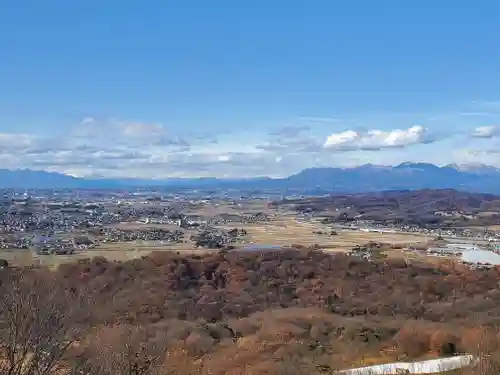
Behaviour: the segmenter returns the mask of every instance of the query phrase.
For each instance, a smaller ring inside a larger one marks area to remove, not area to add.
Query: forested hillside
[[[116,366],[128,366],[131,374],[159,373],[164,374],[291,374],[332,373],[336,369],[362,363],[441,356],[456,353],[486,351],[496,355],[498,346],[497,329],[500,313],[500,270],[475,271],[451,265],[435,268],[394,261],[369,262],[341,255],[331,255],[307,249],[258,253],[230,252],[188,257],[163,253],[123,263],[106,261],[100,258],[62,266],[55,271],[41,269],[1,271],[2,285],[0,340],[7,360],[2,365],[6,374],[28,375],[15,361],[24,356],[45,369],[47,374],[80,371],[103,374],[116,373]],[[52,352],[53,367],[39,358],[28,356],[29,352]]]

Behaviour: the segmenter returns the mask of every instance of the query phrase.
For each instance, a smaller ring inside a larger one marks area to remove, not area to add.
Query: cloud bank
[[[308,167],[350,166],[368,163],[393,164],[409,160],[437,162],[428,158],[444,151],[436,143],[449,141],[451,135],[440,135],[421,125],[365,129],[342,127],[341,121],[290,125],[273,128],[263,132],[256,129],[236,130],[231,133],[217,133],[205,128],[197,134],[180,132],[174,128],[158,123],[147,123],[138,121],[104,120],[88,117],[68,129],[64,136],[0,133],[0,162],[3,167],[11,169],[26,168],[60,172],[78,176],[128,177],[135,178],[202,177],[231,177],[286,176]],[[476,140],[493,138],[500,135],[500,128],[496,126],[477,126],[464,139]],[[472,157],[470,152],[448,152],[445,156],[456,155],[458,163],[468,160]],[[474,155],[493,155],[492,152],[476,152]]]
[[[492,125],[488,126],[484,126],[478,127],[473,131],[472,136],[472,137],[477,138],[490,138],[495,137],[500,135],[500,126],[498,125]]]
[[[357,131],[349,130],[339,133],[335,133],[328,136],[323,146],[324,148],[332,150],[350,151],[355,150],[379,150],[387,148],[402,148],[417,144],[429,143],[433,142],[433,138],[429,134],[427,129],[419,125],[415,125],[407,129],[397,129],[388,131],[378,130]]]

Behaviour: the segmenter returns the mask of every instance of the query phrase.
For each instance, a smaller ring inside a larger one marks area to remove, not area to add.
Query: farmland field
[[[318,231],[328,231],[325,226],[317,222],[301,222],[290,216],[282,216],[273,221],[269,222],[253,223],[245,225],[244,228],[248,231],[250,240],[258,244],[290,245],[295,244],[306,246],[317,244],[321,247],[332,249],[336,249],[340,251],[347,250],[356,245],[362,245],[370,241],[374,241],[395,244],[407,244],[422,243],[428,241],[430,237],[418,234],[396,233],[365,232],[357,230],[345,230],[337,231],[338,235],[319,235],[312,232]],[[237,225],[229,225],[225,228],[233,228],[238,227]]]
[[[335,236],[314,234],[313,231],[326,231],[324,226],[316,222],[302,222],[291,216],[278,216],[274,221],[242,224],[238,223],[220,226],[221,229],[243,228],[248,231],[248,236],[243,240],[244,244],[236,245],[241,247],[248,243],[283,246],[295,244],[305,246],[317,245],[327,251],[342,252],[350,250],[353,246],[362,245],[370,241],[401,245],[419,243],[425,243],[430,238],[422,235],[399,233],[379,233],[350,230],[341,230]],[[109,242],[100,244],[97,248],[77,252],[71,255],[34,255],[30,250],[18,250],[14,249],[0,250],[0,258],[5,259],[14,265],[40,265],[53,266],[81,259],[101,256],[111,260],[127,260],[141,257],[147,255],[153,251],[173,251],[188,254],[195,252],[202,253],[204,249],[197,249],[189,238],[196,230],[185,230],[185,237],[186,243],[174,244],[162,244],[156,241]],[[174,230],[175,226],[160,224],[147,224],[128,223],[115,225],[115,227],[128,230],[152,228]]]

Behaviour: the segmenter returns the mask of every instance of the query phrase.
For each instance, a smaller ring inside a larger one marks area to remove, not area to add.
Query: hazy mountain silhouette
[[[274,179],[270,178],[236,179],[201,178],[177,178],[161,180],[131,179],[95,179],[78,178],[58,173],[28,170],[0,170],[0,188],[48,188],[91,189],[122,188],[144,186],[165,186],[175,188],[245,188],[258,190],[269,189],[293,189],[349,192],[372,191],[399,189],[447,188],[495,193],[500,193],[500,170],[494,167],[482,165],[448,165],[441,167],[431,164],[406,162],[396,166],[380,166],[368,164],[352,168],[309,168],[286,178]]]

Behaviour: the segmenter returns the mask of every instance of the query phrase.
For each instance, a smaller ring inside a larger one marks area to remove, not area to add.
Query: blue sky
[[[351,166],[365,163],[392,164],[408,160],[438,163],[484,163],[500,166],[500,47],[500,2],[493,0],[471,1],[423,0],[419,2],[355,0],[346,1],[260,0],[249,1],[203,0],[166,1],[26,0],[2,4],[0,14],[0,166],[7,168],[34,168],[80,175],[125,176],[136,177],[285,175],[311,166]]]

